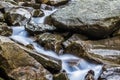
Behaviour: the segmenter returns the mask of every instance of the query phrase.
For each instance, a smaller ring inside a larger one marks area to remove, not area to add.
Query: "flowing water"
[[[12,36],[9,37],[16,42],[17,42],[25,46],[29,44],[32,44],[34,48],[38,53],[42,53],[42,54],[54,57],[60,59],[62,62],[62,70],[65,70],[66,71],[68,76],[70,80],[84,80],[85,75],[86,75],[89,70],[93,70],[95,73],[95,79],[97,80],[97,79],[101,73],[102,65],[100,65],[88,62],[85,60],[81,58],[74,56],[75,55],[66,54],[58,56],[55,52],[51,51],[44,50],[44,48],[37,44],[34,40],[25,30],[24,26],[16,26],[11,29],[13,29],[13,33]],[[51,14],[57,10],[55,9],[51,11],[45,10],[44,9],[45,15],[45,16],[41,18],[34,18],[33,21],[37,23],[44,23],[44,21],[45,17],[50,15]]]

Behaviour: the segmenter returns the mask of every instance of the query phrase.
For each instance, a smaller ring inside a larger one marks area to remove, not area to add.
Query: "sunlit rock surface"
[[[119,3],[120,1],[118,0],[96,0],[98,1],[90,0],[80,0],[76,1],[72,1],[74,2],[65,7],[56,11],[51,17],[54,25],[60,30],[68,30],[80,33],[86,34],[88,37],[93,38],[105,38],[111,35],[112,33],[120,28],[119,25],[120,27],[120,17],[119,19],[120,15],[119,16],[120,12],[120,7]]]
[[[37,39],[38,43],[42,45],[47,49],[55,51],[56,53],[60,53],[59,52],[62,48],[62,43],[64,40],[65,39],[61,36],[56,34],[46,33],[42,33],[44,34],[38,35]]]
[[[31,16],[30,12],[26,10],[27,9],[20,7],[16,7],[18,8],[13,8],[6,10],[5,16],[6,22],[9,24],[7,25],[14,26],[12,25],[16,26],[14,25],[19,25],[23,26],[24,25],[30,20]]]
[[[1,50],[0,57],[1,55],[0,60],[1,58],[4,59],[0,62],[5,61],[3,65],[6,65],[4,67],[8,74],[12,77],[17,80],[21,80],[25,79],[25,80],[29,79],[33,80],[37,79],[40,80],[38,79],[43,80],[49,80],[45,77],[48,75],[50,75],[50,73],[45,69],[44,69],[42,65],[35,60],[35,59],[28,55],[28,53],[26,52],[13,42],[9,39],[5,37],[0,36],[0,52]],[[1,67],[2,65],[3,64],[0,64]]]

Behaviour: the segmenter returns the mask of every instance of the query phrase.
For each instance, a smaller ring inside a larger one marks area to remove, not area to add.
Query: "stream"
[[[41,54],[41,53],[45,55],[51,56],[59,59],[62,61],[62,70],[60,71],[65,70],[67,74],[69,79],[72,80],[84,80],[85,76],[89,70],[93,70],[95,73],[95,80],[97,80],[100,74],[101,74],[102,68],[103,65],[96,64],[88,62],[85,60],[76,56],[72,55],[68,53],[61,55],[58,56],[55,52],[46,50],[38,44],[35,41],[32,37],[32,35],[31,37],[27,31],[26,32],[24,26],[13,26],[12,29],[13,29],[13,33],[10,37],[12,40],[25,46],[31,44],[37,52]],[[50,11],[48,10],[43,10],[45,14],[45,16],[43,17],[37,18],[33,18],[32,21],[34,21],[36,23],[44,23],[44,19],[48,16],[50,15],[58,9],[54,9]],[[70,64],[71,61],[74,64]]]

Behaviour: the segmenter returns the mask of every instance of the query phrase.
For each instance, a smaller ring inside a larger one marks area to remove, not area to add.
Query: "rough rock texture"
[[[49,4],[54,6],[58,5],[56,6],[61,5],[66,3],[70,0],[36,0],[36,3],[44,3]]]
[[[0,12],[0,22],[3,22],[4,21],[4,17],[3,13]]]
[[[120,28],[120,7],[119,3],[120,1],[118,0],[95,0],[97,1],[91,0],[77,0],[79,1],[74,1],[69,5],[61,9],[60,9],[54,13],[51,17],[54,25],[60,30],[67,30],[74,31],[76,32],[85,34],[91,38],[105,38],[112,34],[112,33]]]
[[[44,12],[42,10],[38,9],[36,9],[35,11],[34,9],[33,17],[43,17],[44,16]]]
[[[20,5],[27,7],[33,7],[35,9],[40,9],[40,4],[28,2],[24,2]]]
[[[16,44],[9,39],[5,37],[0,36],[0,60],[2,57],[2,59],[1,63],[4,61],[4,64],[1,64],[0,65],[1,66],[5,65],[4,67],[8,74],[12,77],[17,80],[37,80],[35,79],[40,80],[49,80],[45,77],[48,75],[50,75],[50,73],[45,69],[44,69],[42,65],[35,60],[35,59],[28,55],[28,53],[27,53]]]
[[[65,49],[64,48],[64,53],[73,53],[73,54],[81,57],[85,55],[86,55],[87,50],[88,51],[84,43],[83,42],[84,40],[88,40],[86,39],[88,38],[82,35],[77,34],[73,34],[69,39],[64,42],[63,41],[63,45]]]
[[[114,63],[119,64],[120,64],[120,45],[119,47],[120,41],[120,37],[118,36],[119,37],[115,37],[102,40],[94,41],[86,41],[86,44],[90,46],[89,48],[89,52],[94,54],[92,55],[98,57],[101,59],[106,60],[110,62],[116,64]]]
[[[5,15],[6,23],[7,21],[8,25],[12,26],[15,25],[19,25],[23,26],[24,25],[30,20],[31,16],[31,15],[28,10],[25,10],[27,9],[20,7],[16,7],[18,8],[13,8],[8,10],[7,12],[7,9]]]
[[[41,24],[43,23],[38,24],[33,22],[29,22],[31,23],[26,24],[25,29],[32,34],[38,34],[44,32],[54,31],[56,28],[53,26],[51,26],[47,24]]]
[[[108,68],[104,71],[103,72],[101,75],[99,80],[119,80],[120,78],[120,67],[110,67],[112,68]]]
[[[45,47],[45,49],[47,49],[55,51],[56,53],[60,53],[58,52],[62,49],[62,45],[61,45],[64,40],[65,39],[61,36],[57,34],[46,33],[42,33],[44,34],[38,35],[37,39],[38,43]]]
[[[60,72],[62,73],[56,74],[53,76],[53,80],[69,80],[67,74],[64,72]]]
[[[6,23],[0,22],[0,35],[5,36],[10,36],[12,33],[12,29],[8,27]]]

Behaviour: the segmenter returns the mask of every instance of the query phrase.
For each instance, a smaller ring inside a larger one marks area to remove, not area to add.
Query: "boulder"
[[[119,47],[120,41],[120,36],[115,37],[111,38],[95,41],[92,41],[88,40],[90,41],[85,41],[86,44],[90,46],[89,47],[88,52],[93,54],[90,54],[95,57],[99,57],[97,58],[110,62],[114,64],[120,64],[120,45]]]
[[[12,29],[8,27],[6,23],[0,22],[0,35],[4,36],[8,36],[12,35]]]
[[[31,16],[30,12],[24,8],[22,7],[16,7],[18,8],[14,8],[6,10],[5,17],[5,19],[8,24],[8,25],[13,26],[19,26],[17,25],[22,26],[23,26],[30,20]]]
[[[42,34],[37,36],[37,39],[38,43],[42,45],[42,47],[43,45],[45,49],[52,50],[56,52],[57,53],[59,53],[62,48],[62,45],[61,45],[64,40],[65,39],[61,36],[57,34],[45,33]]]
[[[27,24],[26,24],[25,28],[29,33],[34,34],[38,34],[44,32],[50,32],[55,30],[56,28],[53,26],[47,25],[49,24],[45,24],[39,23],[40,24],[32,22],[31,22]]]
[[[52,21],[54,26],[56,26],[57,29],[62,31],[63,30],[67,30],[72,32],[82,33],[86,35],[91,38],[97,39],[101,38],[105,38],[111,35],[112,33],[120,28],[120,5],[118,4],[120,1],[118,0],[95,0],[97,1],[91,0],[77,0],[79,1],[74,1],[74,2],[61,9],[59,9],[54,13],[51,16]]]
[[[30,57],[26,51],[25,51],[19,46],[15,43],[13,42],[9,39],[5,37],[0,36],[0,59],[2,58],[0,66],[4,66],[5,69],[7,74],[16,80],[24,80],[22,79],[29,80],[27,79],[32,80],[40,79],[43,80],[49,80],[45,77],[48,75],[51,75],[49,71],[48,71],[38,62],[33,58],[31,56]],[[4,64],[3,62],[4,60]]]

